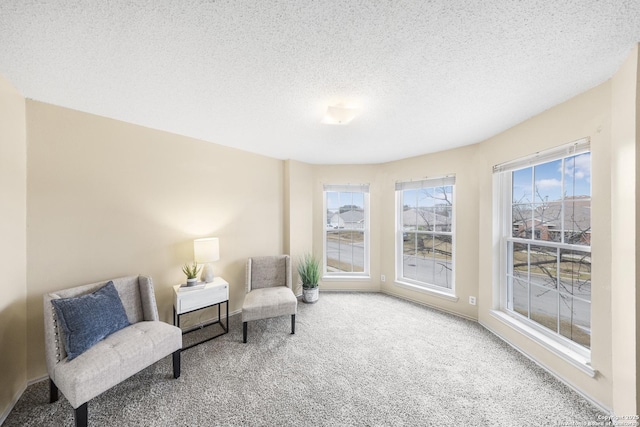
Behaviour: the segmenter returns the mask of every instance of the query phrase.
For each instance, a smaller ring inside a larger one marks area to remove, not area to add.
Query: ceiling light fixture
[[[321,122],[325,124],[345,125],[351,122],[355,117],[359,109],[355,107],[348,107],[340,104],[335,106],[329,106],[324,117]]]

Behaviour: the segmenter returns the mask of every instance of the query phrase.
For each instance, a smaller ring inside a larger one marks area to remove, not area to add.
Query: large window
[[[454,195],[455,177],[449,177],[397,183],[396,188],[397,218],[396,233],[397,237],[396,252],[397,265],[396,270],[397,282],[423,287],[454,294],[454,265],[453,261],[454,245]]]
[[[361,185],[324,185],[324,200],[325,204],[324,215],[324,246],[324,277],[369,277],[369,187],[366,183]]]
[[[591,157],[587,140],[505,165],[496,167],[503,204],[502,210],[503,280],[503,309],[518,319],[531,324],[555,340],[573,348],[590,350],[591,322]]]

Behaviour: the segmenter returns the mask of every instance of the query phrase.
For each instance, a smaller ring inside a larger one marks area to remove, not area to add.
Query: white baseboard
[[[435,310],[449,314],[472,321],[477,322],[477,319],[473,317],[464,315],[460,313],[444,309],[440,307],[433,305],[411,298],[386,290],[382,290],[378,292],[384,294],[391,296],[424,306],[431,308]]]
[[[31,385],[39,382],[44,381],[49,379],[49,376],[45,374],[45,375],[42,376],[28,381],[27,383],[27,387]]]
[[[18,390],[13,397],[11,403],[5,409],[1,415],[0,413],[0,426],[4,423],[16,404],[25,391],[28,385],[27,384],[23,384],[23,386],[19,389]]]

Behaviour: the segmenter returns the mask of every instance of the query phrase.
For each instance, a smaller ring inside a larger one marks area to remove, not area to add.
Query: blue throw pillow
[[[109,335],[129,325],[128,319],[124,308],[113,282],[109,281],[105,286],[92,293],[76,297],[56,299],[51,300],[56,312],[59,321],[65,334],[65,344],[68,360],[72,360]]]

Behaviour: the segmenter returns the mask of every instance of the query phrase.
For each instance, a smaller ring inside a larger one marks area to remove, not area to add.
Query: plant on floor
[[[297,268],[302,284],[303,288],[309,289],[317,287],[320,277],[320,269],[318,260],[314,256],[310,254],[305,254],[303,258],[299,262]]]
[[[318,286],[320,279],[320,268],[319,261],[311,254],[305,254],[298,263],[297,270],[301,280],[303,289],[303,301],[309,303],[315,303],[318,299]]]

